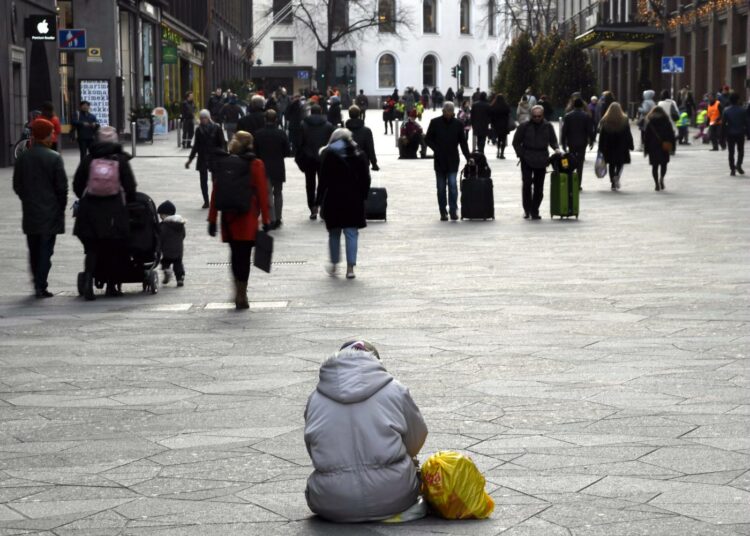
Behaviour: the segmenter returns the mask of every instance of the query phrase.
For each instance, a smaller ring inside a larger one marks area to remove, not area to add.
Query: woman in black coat
[[[79,164],[74,177],[73,188],[76,195],[80,199],[73,232],[84,245],[85,257],[85,265],[84,296],[86,300],[94,300],[93,283],[95,273],[106,276],[107,284],[107,296],[117,296],[121,294],[118,288],[118,274],[128,262],[127,243],[129,232],[129,218],[126,203],[134,199],[136,191],[136,182],[128,161],[133,157],[124,151],[118,141],[116,129],[106,126],[97,133],[97,140],[90,148],[90,154]],[[86,194],[91,164],[94,159],[118,160],[118,168],[122,194],[105,197],[98,197]]]
[[[599,123],[599,149],[608,165],[612,191],[620,190],[620,178],[624,164],[631,163],[630,152],[634,147],[629,121],[618,102],[612,102]]]
[[[347,270],[346,279],[353,279],[357,253],[358,229],[366,227],[365,202],[368,196],[371,182],[367,157],[352,141],[352,133],[347,129],[337,129],[331,136],[329,144],[321,149],[320,183],[318,190],[318,203],[321,207],[321,216],[325,221],[329,236],[329,245],[331,265],[328,270],[331,275],[335,275],[340,256],[340,239],[343,230],[346,243]]]
[[[493,99],[490,106],[490,115],[492,127],[497,136],[497,159],[505,159],[504,152],[507,145],[507,137],[510,131],[509,126],[511,110],[505,98],[502,94],[497,94]]]
[[[655,184],[655,191],[665,190],[664,179],[670,159],[670,154],[675,146],[676,139],[671,121],[662,107],[656,105],[647,115],[643,133],[644,135],[644,156],[647,154],[649,158],[649,162],[652,167],[652,174]]]
[[[214,155],[218,153],[222,153],[226,151],[226,143],[221,126],[213,122],[209,111],[204,109],[199,112],[200,124],[195,133],[195,140],[188,160],[184,166],[187,170],[197,154],[198,158],[196,168],[199,172],[201,189],[204,202],[202,208],[205,209],[209,208],[208,184],[208,174],[211,170],[212,162]]]

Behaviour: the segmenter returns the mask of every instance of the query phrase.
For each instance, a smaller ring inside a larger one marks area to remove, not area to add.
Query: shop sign
[[[177,46],[162,46],[162,64],[168,64],[170,65],[178,63],[178,57]]]
[[[162,107],[158,107],[153,109],[152,113],[154,126],[154,130],[153,132],[155,136],[168,136],[168,113],[166,109]]]
[[[55,41],[57,38],[57,25],[55,16],[45,15],[33,15],[26,18],[25,23],[26,37],[34,41]]]
[[[110,86],[108,80],[80,80],[80,100],[84,100],[90,102],[90,112],[96,116],[101,127],[109,126],[110,110]]]
[[[182,37],[174,30],[163,24],[161,28],[162,30],[162,39],[171,43],[178,45],[182,43],[183,41]]]

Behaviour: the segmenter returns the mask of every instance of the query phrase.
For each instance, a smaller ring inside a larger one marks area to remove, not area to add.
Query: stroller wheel
[[[83,272],[79,272],[77,276],[77,286],[78,294],[79,296],[83,296],[85,292],[85,273]]]

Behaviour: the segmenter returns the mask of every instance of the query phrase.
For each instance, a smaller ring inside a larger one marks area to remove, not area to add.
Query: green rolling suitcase
[[[579,213],[579,197],[580,183],[578,175],[576,171],[566,172],[561,172],[553,171],[551,175],[550,209],[552,219],[556,216],[568,218],[574,216],[577,220]]]

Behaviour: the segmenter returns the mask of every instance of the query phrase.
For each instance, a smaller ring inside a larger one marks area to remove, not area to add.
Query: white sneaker
[[[354,267],[351,265],[350,264],[347,268],[346,278],[349,279],[355,279],[356,277],[356,275],[354,273]]]

